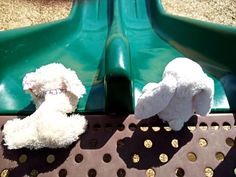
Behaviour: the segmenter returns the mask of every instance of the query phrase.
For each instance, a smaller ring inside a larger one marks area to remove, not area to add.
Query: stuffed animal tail
[[[177,83],[176,79],[171,76],[166,76],[161,82],[157,83],[150,83],[146,85],[143,89],[142,94],[139,98],[135,109],[135,114],[136,118],[141,119],[143,119],[148,118],[157,114],[165,108],[169,103],[169,102],[173,96],[177,87]]]

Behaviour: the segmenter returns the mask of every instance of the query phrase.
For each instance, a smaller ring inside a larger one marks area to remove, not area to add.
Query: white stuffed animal
[[[187,58],[176,58],[169,63],[166,67],[163,74],[163,80],[158,83],[149,83],[143,88],[141,96],[138,99],[137,104],[135,110],[135,117],[139,119],[143,119],[148,118],[157,114],[163,121],[167,121],[169,125],[172,129],[176,131],[180,130],[185,122],[189,120],[194,113],[204,116],[210,112],[213,100],[214,88],[214,81],[205,74],[202,69],[200,65],[193,61]]]
[[[46,147],[51,148],[57,148],[66,147],[78,139],[80,134],[84,133],[87,123],[86,119],[82,115],[74,114],[68,117],[66,113],[71,113],[75,111],[79,99],[85,92],[85,88],[77,76],[75,72],[70,69],[65,68],[62,64],[53,63],[41,67],[34,72],[26,74],[23,80],[23,88],[31,94],[37,109],[33,114],[23,119],[15,119],[7,121],[2,131],[5,144],[9,149],[17,149],[25,147],[32,149],[37,149]]]

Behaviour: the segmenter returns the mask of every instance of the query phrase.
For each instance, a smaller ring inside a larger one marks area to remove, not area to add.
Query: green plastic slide
[[[185,56],[197,61],[208,75],[214,79],[215,87],[214,105],[211,112],[236,112],[236,67],[233,62],[236,58],[236,27],[227,26],[204,22],[187,18],[169,15],[164,11],[160,0],[76,0],[68,18],[55,22],[12,30],[0,32],[0,114],[29,114],[35,110],[30,97],[22,88],[22,80],[25,74],[32,71],[41,66],[53,62],[59,62],[76,71],[80,79],[86,87],[87,93],[78,104],[78,111],[82,113],[132,113],[138,98],[144,85],[149,82],[160,82],[163,71],[167,63],[177,57]]]

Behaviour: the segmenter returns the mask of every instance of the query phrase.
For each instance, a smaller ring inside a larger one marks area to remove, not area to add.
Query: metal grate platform
[[[3,146],[2,135],[0,138],[2,145],[0,149],[0,169],[1,177],[16,177],[27,176],[34,177],[38,176],[45,177],[129,177],[211,177],[232,177],[236,176],[236,147],[235,143],[236,129],[235,123],[236,117],[234,114],[213,114],[207,117],[203,117],[193,116],[191,119],[180,132],[174,132],[166,125],[161,122],[157,117],[153,117],[147,120],[137,121],[133,115],[126,116],[86,115],[89,125],[87,131],[81,138],[81,140],[66,149],[44,149],[35,151],[31,151],[27,149],[15,150],[8,150]],[[0,127],[9,119],[15,118],[13,116],[0,116]]]

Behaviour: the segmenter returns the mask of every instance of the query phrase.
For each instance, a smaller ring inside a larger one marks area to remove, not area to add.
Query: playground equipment
[[[75,176],[75,174],[85,176],[168,176],[172,174],[178,176],[202,176],[208,174],[231,176],[235,175],[235,123],[236,97],[236,68],[233,63],[236,58],[236,28],[170,15],[163,10],[160,0],[75,0],[70,16],[66,19],[50,23],[12,30],[0,32],[0,102],[1,126],[7,120],[20,115],[27,115],[35,111],[30,98],[22,89],[22,80],[24,75],[38,67],[53,62],[60,62],[76,71],[80,79],[86,87],[87,93],[80,102],[77,109],[81,113],[87,115],[90,127],[78,143],[68,149],[54,150],[26,151],[28,150],[11,151],[1,148],[0,167],[1,175],[8,174],[15,176]],[[211,116],[204,118],[195,116],[188,122],[183,130],[179,132],[167,131],[163,129],[166,125],[152,119],[140,122],[134,121],[132,114],[138,97],[143,86],[147,83],[152,81],[159,82],[166,64],[173,59],[182,56],[186,56],[198,62],[209,76],[214,79],[215,85],[214,103]],[[172,140],[178,141],[178,147],[171,147]],[[202,142],[207,142],[207,146],[201,146]],[[146,140],[150,140],[149,145],[145,146]],[[196,160],[188,160],[188,155]],[[147,132],[141,130],[146,126]],[[155,127],[161,129],[155,132]],[[197,128],[190,131],[191,127]]]

